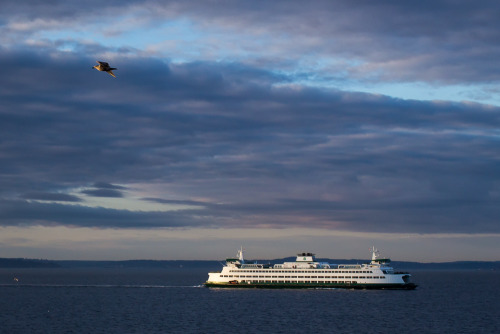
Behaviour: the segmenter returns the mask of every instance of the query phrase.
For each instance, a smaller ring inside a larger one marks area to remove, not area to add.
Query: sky
[[[218,260],[233,255],[242,244],[249,258],[270,259],[291,256],[304,251],[331,258],[369,258],[371,245],[394,260],[433,262],[464,260],[500,260],[500,44],[500,6],[497,1],[308,1],[86,1],[3,1],[0,5],[0,257],[99,260],[149,259]],[[115,78],[91,68],[100,59],[117,68]]]

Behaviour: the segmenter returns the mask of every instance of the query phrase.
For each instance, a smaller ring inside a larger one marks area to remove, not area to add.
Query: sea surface
[[[278,289],[210,289],[202,286],[212,268],[136,269],[125,268],[9,269],[0,269],[0,333],[208,333],[474,333],[500,333],[500,271],[413,271],[413,281],[420,285],[415,291],[319,289],[296,290]]]

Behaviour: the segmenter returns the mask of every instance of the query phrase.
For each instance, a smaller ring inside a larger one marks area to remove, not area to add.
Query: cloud
[[[153,228],[168,227],[172,228],[193,227],[199,225],[195,219],[188,220],[174,211],[169,213],[161,212],[139,212],[102,208],[93,208],[85,206],[73,205],[64,205],[56,203],[46,204],[48,203],[5,200],[0,201],[0,215],[2,219],[1,226],[25,226],[34,225],[51,226],[64,225],[70,227],[84,227],[103,228],[103,227],[128,229],[129,228]]]
[[[91,196],[98,197],[104,197],[119,198],[123,197],[123,196],[122,192],[116,190],[110,189],[89,189],[85,190],[82,190],[81,193]]]
[[[128,189],[125,187],[108,183],[104,182],[97,182],[92,185],[96,188],[102,189],[106,189],[119,190]]]
[[[151,57],[129,50],[109,63],[118,68],[116,80],[91,68],[95,62],[93,50],[120,52],[97,44],[74,43],[74,49],[87,52],[63,51],[50,41],[43,47],[0,48],[0,62],[4,65],[0,83],[0,156],[0,220],[3,225],[59,225],[110,228],[168,228],[300,227],[355,231],[434,233],[498,233],[499,167],[498,146],[499,108],[477,104],[404,100],[378,95],[308,87],[293,83],[291,76],[245,63],[201,61],[178,63]],[[96,207],[77,199],[95,197],[172,205],[170,210],[133,210]]]
[[[188,206],[210,206],[213,204],[212,203],[200,201],[188,200],[179,200],[171,199],[151,198],[142,198],[142,200],[156,203],[167,204],[190,205]]]
[[[22,194],[21,198],[29,200],[51,201],[68,202],[80,202],[81,200],[79,197],[67,194],[61,193],[57,193],[35,192],[28,192],[30,193]]]
[[[418,82],[455,84],[498,83],[499,72],[494,65],[500,54],[496,44],[499,38],[498,13],[496,2],[492,1],[451,3],[445,0],[414,4],[389,1],[358,1],[354,4],[343,1],[317,1],[306,7],[301,1],[254,1],[250,4],[245,1],[217,3],[198,1],[181,2],[173,1],[142,1],[76,2],[60,1],[25,5],[5,0],[0,7],[0,20],[5,23],[0,30],[4,45],[19,45],[19,41],[49,39],[53,41],[69,40],[94,41],[116,45],[119,40],[125,49],[136,43],[146,50],[178,59],[216,61],[223,59],[250,64],[255,67],[293,74],[298,78],[325,82],[343,80],[356,80],[376,82]]]
[[[95,182],[93,185],[94,189],[85,189],[80,191],[80,193],[90,196],[96,197],[119,198],[124,197],[123,191],[128,188],[125,187],[104,182]]]

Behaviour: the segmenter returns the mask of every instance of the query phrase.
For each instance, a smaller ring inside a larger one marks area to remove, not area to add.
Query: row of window
[[[249,280],[247,281],[242,281],[242,283],[248,283],[246,282],[253,283],[315,283],[328,284],[332,283],[351,284],[355,284],[358,282],[354,281],[342,281],[338,280],[330,281],[310,281],[312,280],[304,281],[292,281],[272,280]]]
[[[270,273],[268,272],[277,273],[374,273],[371,271],[349,270],[277,270],[269,269],[267,270],[230,270],[229,272],[245,272]]]
[[[385,279],[385,276],[268,276],[248,275],[221,275],[221,277],[236,278],[288,278],[295,279],[299,278],[310,279],[312,278],[335,279]]]

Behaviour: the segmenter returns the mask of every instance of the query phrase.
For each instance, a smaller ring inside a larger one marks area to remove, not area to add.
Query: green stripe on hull
[[[315,288],[331,288],[354,289],[381,289],[404,290],[412,290],[418,286],[412,283],[402,284],[338,284],[306,283],[294,283],[290,284],[280,283],[250,283],[252,284],[244,283],[239,284],[219,283],[212,283],[206,282],[204,285],[211,288],[254,288],[277,289],[282,289]]]

